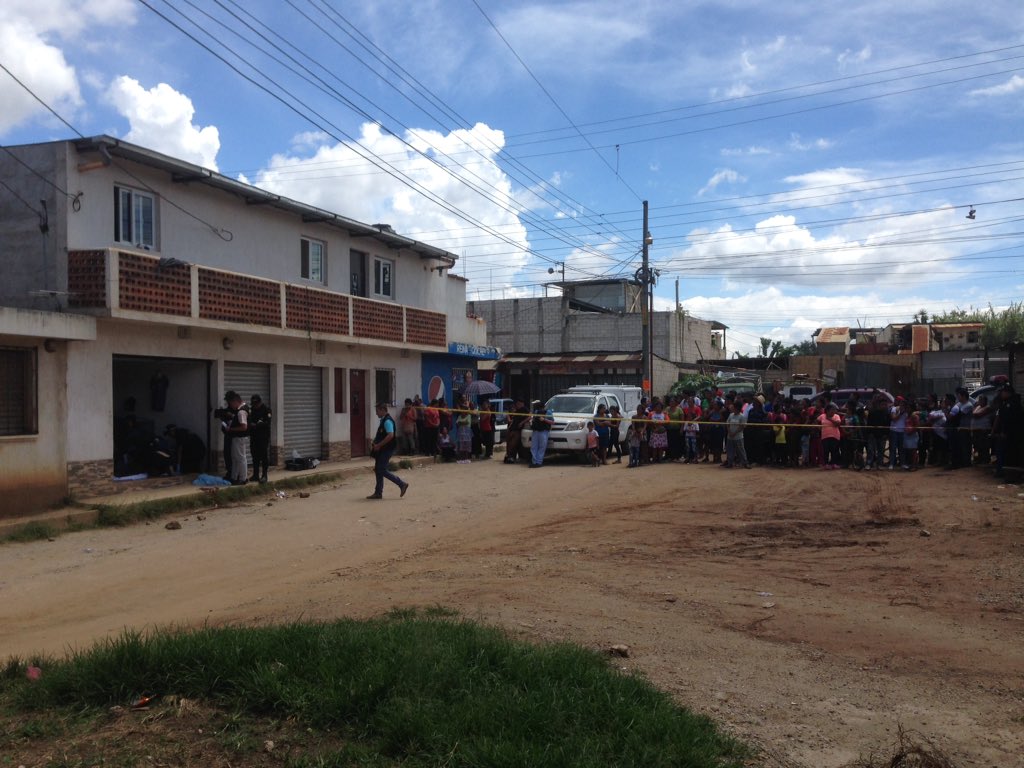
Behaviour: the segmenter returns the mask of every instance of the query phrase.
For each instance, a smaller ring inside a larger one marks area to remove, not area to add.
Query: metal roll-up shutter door
[[[271,393],[271,375],[270,366],[266,364],[239,362],[224,362],[224,384],[225,390],[235,390],[247,404],[253,394],[259,394],[265,403],[270,404],[272,400]]]
[[[284,428],[285,458],[291,458],[295,450],[302,457],[320,458],[322,454],[323,433],[322,424],[323,405],[322,394],[322,369],[314,367],[284,366]]]
[[[269,364],[224,361],[224,391],[233,390],[248,404],[253,394],[259,394],[267,404],[271,402],[271,373]],[[245,443],[247,465],[252,465],[252,460],[247,439]]]

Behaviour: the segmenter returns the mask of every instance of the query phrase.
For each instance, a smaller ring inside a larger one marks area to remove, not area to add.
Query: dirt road
[[[413,486],[404,500],[389,485],[384,502],[365,501],[371,479],[286,498],[180,518],[182,530],[165,530],[163,523],[64,535],[55,541],[0,547],[0,655],[59,652],[131,627],[375,615],[394,607],[441,604],[533,639],[575,641],[597,649],[624,642],[633,652],[621,664],[640,671],[683,703],[718,719],[740,736],[767,748],[763,765],[836,766],[891,745],[899,725],[922,733],[964,766],[1024,766],[1024,502],[1020,486],[999,486],[979,472],[857,473],[668,465],[634,470],[618,464],[595,469],[556,462],[537,471],[487,461],[470,466],[440,465],[404,473]]]

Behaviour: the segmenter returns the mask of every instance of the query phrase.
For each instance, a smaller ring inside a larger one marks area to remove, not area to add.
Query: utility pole
[[[643,200],[642,256],[642,266],[640,272],[640,280],[643,292],[642,311],[642,360],[641,387],[647,390],[648,397],[652,394],[651,369],[651,350],[649,328],[651,320],[650,315],[650,289],[651,285],[649,267],[649,246],[651,239],[648,227],[648,200]]]

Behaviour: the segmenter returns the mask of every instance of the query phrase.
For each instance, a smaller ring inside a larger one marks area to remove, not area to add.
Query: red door
[[[365,456],[367,452],[366,435],[366,372],[362,370],[351,369],[349,385],[350,401],[350,425],[351,457],[357,457]]]

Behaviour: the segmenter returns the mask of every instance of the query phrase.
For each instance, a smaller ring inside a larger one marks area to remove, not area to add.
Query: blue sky
[[[876,325],[909,318],[916,310],[1005,304],[1024,295],[1024,17],[1018,0],[969,5],[950,2],[762,2],[731,0],[705,4],[592,0],[574,2],[263,0],[5,0],[0,11],[0,62],[83,134],[112,134],[370,223],[379,222],[456,252],[472,298],[543,295],[549,267],[571,279],[633,274],[639,264],[642,199],[650,201],[651,263],[661,271],[655,299],[660,309],[675,306],[676,280],[683,309],[730,325],[732,350],[751,350],[762,335],[795,343],[823,325]],[[71,137],[72,132],[0,70],[0,142],[11,145]]]

